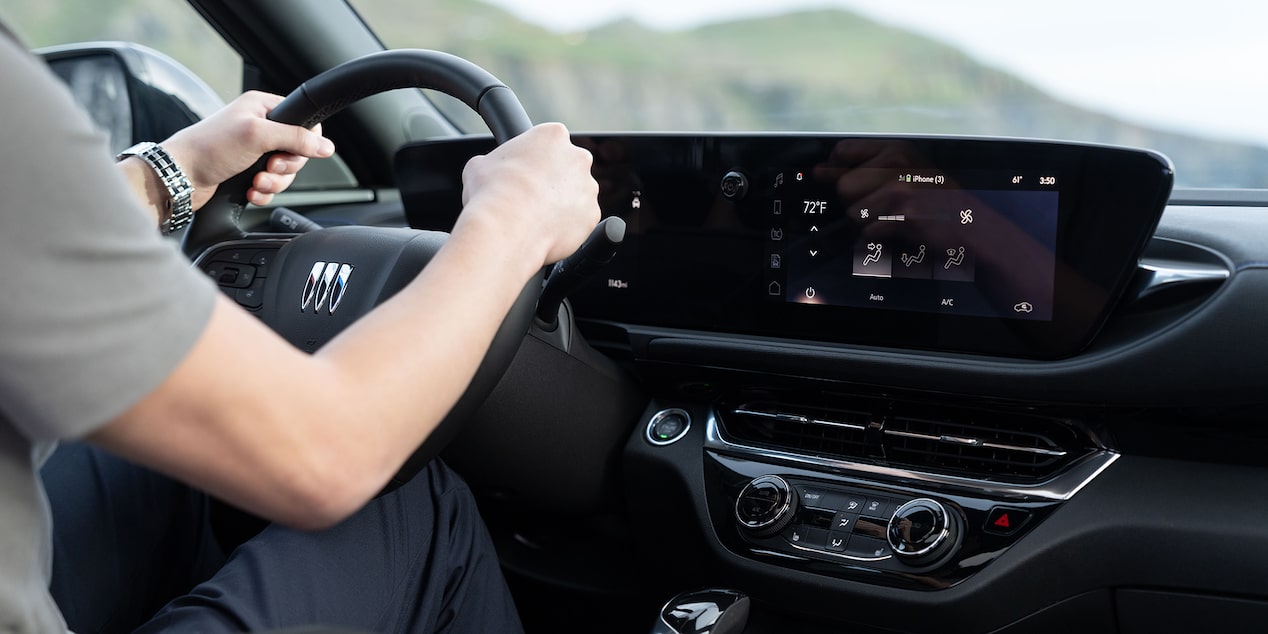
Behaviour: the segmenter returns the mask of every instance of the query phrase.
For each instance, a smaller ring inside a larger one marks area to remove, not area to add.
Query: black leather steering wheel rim
[[[294,90],[268,115],[271,120],[310,128],[362,98],[397,88],[433,88],[459,99],[481,115],[500,144],[529,129],[532,124],[515,94],[487,71],[464,59],[436,51],[410,49],[379,52],[346,62],[311,79]],[[387,272],[379,277],[412,278],[443,240],[440,233],[369,227],[341,227],[310,232],[296,238],[282,249],[271,280],[277,306],[261,315],[276,329],[303,317],[285,301],[278,282],[295,263],[287,263],[286,252],[314,255],[385,252],[383,245],[399,245],[400,255],[379,263]],[[458,432],[462,421],[477,409],[507,369],[531,323],[542,279],[535,277],[527,283],[494,338],[468,388],[424,442],[405,463],[387,489],[402,484],[424,467]],[[217,245],[249,238],[238,224],[254,174],[263,169],[267,155],[251,168],[222,183],[213,197],[194,217],[181,245],[187,256],[194,260]],[[373,301],[383,301],[395,288],[390,284],[375,289],[384,292]]]
[[[437,90],[460,100],[479,114],[500,144],[528,130],[533,125],[515,94],[493,75],[470,61],[444,52],[419,49],[399,49],[374,53],[340,64],[303,83],[289,94],[267,117],[271,120],[310,128],[355,102],[372,95],[400,88],[420,88]],[[182,251],[192,260],[212,244],[242,238],[245,234],[239,222],[254,175],[263,170],[268,157],[264,156],[256,165],[221,184],[214,195],[193,218],[182,240]]]

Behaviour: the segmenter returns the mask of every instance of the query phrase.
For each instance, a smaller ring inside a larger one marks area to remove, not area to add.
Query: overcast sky
[[[1181,4],[1174,1],[1054,0],[1048,2],[973,0],[491,0],[518,15],[559,31],[578,30],[627,15],[661,29],[680,29],[707,22],[814,7],[837,6],[855,10],[875,20],[927,34],[954,45],[986,63],[1011,71],[1064,99],[1142,123],[1268,145],[1268,4],[1247,0],[1203,0]]]

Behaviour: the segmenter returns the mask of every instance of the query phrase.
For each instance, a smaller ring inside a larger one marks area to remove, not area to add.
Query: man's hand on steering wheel
[[[470,159],[463,173],[463,195],[464,209],[454,229],[455,235],[477,225],[484,231],[495,231],[504,236],[510,252],[523,254],[530,271],[568,256],[577,248],[599,220],[598,185],[590,175],[592,157],[589,152],[572,144],[566,127],[558,123],[546,123],[535,127],[503,144],[489,154]]]
[[[194,187],[193,209],[197,210],[208,201],[222,182],[250,167],[263,155],[269,152],[279,152],[269,159],[266,170],[255,175],[246,200],[257,205],[268,205],[274,195],[286,189],[309,158],[326,158],[334,153],[334,144],[321,135],[320,124],[311,130],[267,120],[266,115],[283,100],[281,96],[253,91],[244,94],[208,118],[178,132],[161,144],[184,170]]]

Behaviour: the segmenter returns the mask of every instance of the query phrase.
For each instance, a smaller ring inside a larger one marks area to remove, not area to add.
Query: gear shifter
[[[738,591],[723,589],[707,589],[677,595],[663,607],[653,628],[652,634],[738,634],[743,631],[748,621],[750,602],[748,596]]]

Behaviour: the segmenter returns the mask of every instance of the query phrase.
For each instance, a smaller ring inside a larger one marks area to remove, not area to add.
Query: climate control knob
[[[735,514],[742,528],[756,537],[764,537],[776,534],[785,528],[791,521],[796,510],[796,496],[788,483],[777,475],[764,475],[754,479],[743,488],[736,501]]]
[[[951,514],[937,501],[926,498],[919,498],[908,502],[897,509],[888,525],[887,536],[889,544],[900,559],[915,564],[929,564],[939,559],[955,545],[958,522],[955,515]]]

